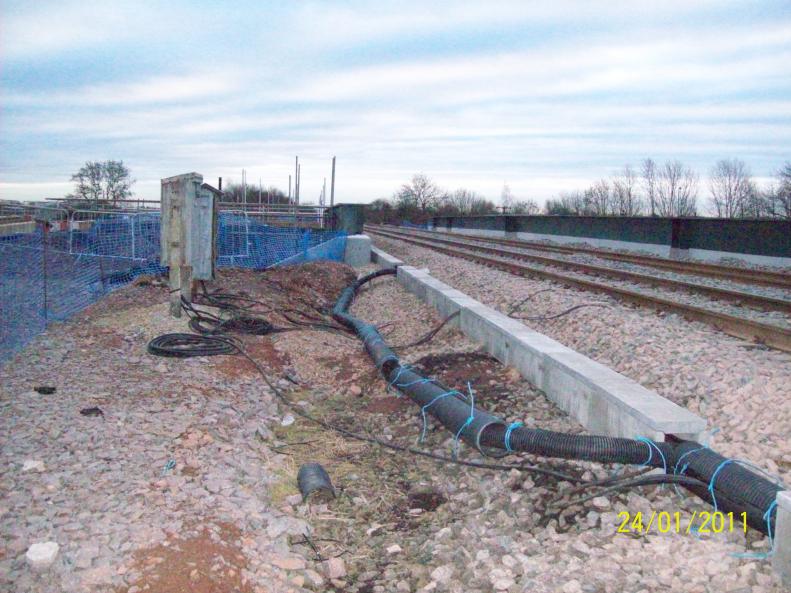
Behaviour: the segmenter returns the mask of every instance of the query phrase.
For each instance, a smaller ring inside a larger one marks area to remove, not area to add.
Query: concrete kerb
[[[428,270],[402,265],[397,268],[398,281],[421,300],[435,307],[443,318],[459,310],[460,314],[454,324],[472,339],[482,344],[490,354],[505,364],[514,367],[532,384],[541,389],[561,408],[594,433],[635,438],[641,436],[663,441],[665,434],[707,442],[706,421],[607,367],[598,363],[527,327],[520,322],[488,307],[431,276]]]
[[[371,248],[371,261],[383,268],[396,268],[399,266],[404,265],[404,262],[373,246]]]
[[[772,567],[780,576],[782,582],[791,588],[791,491],[783,491],[778,493],[777,498],[777,511],[775,525],[774,546],[774,550],[772,558]]]

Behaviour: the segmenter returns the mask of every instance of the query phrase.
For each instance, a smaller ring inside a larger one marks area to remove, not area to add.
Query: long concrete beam
[[[443,317],[459,311],[460,315],[454,322],[467,336],[483,345],[490,354],[506,365],[515,367],[527,380],[540,389],[562,409],[593,433],[636,438],[641,436],[663,441],[668,433],[682,438],[705,441],[707,437],[705,420],[634,381],[497,311],[432,277],[427,270],[401,265],[397,273],[398,281],[411,292],[436,308]]]

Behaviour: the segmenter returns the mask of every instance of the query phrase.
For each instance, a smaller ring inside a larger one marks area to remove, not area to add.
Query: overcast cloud
[[[190,171],[239,180],[242,167],[248,170],[248,180],[285,187],[296,153],[303,163],[303,199],[316,199],[334,154],[339,158],[337,196],[343,201],[368,201],[390,194],[414,172],[423,171],[447,188],[467,187],[496,199],[506,181],[517,198],[545,199],[563,190],[579,187],[646,157],[682,159],[704,175],[717,159],[737,157],[746,161],[758,179],[767,179],[791,154],[791,9],[788,2],[559,2],[249,2],[21,2],[1,1],[0,24],[0,199],[39,199],[62,196],[70,190],[69,176],[87,160],[123,159],[132,169],[139,197],[159,199],[159,178]]]

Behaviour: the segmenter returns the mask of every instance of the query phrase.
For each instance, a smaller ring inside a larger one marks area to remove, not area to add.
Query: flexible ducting
[[[382,269],[361,278],[342,291],[333,310],[333,317],[340,323],[353,330],[362,341],[368,353],[387,381],[421,407],[422,414],[432,416],[454,435],[487,455],[502,455],[512,451],[550,457],[609,463],[635,464],[660,468],[667,473],[685,474],[709,484],[708,488],[689,488],[697,495],[713,504],[722,512],[733,512],[736,520],[741,520],[740,513],[745,512],[748,524],[767,534],[774,529],[775,510],[772,504],[780,487],[769,480],[695,442],[689,441],[674,441],[662,442],[591,435],[575,435],[519,426],[511,427],[500,419],[474,406],[471,395],[450,390],[436,381],[422,376],[401,362],[373,325],[350,315],[348,310],[358,289],[375,278],[396,273],[395,269]]]

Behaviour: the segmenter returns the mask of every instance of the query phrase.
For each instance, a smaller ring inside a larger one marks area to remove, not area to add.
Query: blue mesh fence
[[[21,225],[25,228],[18,232],[16,227],[0,227],[0,248],[0,361],[6,360],[51,322],[65,319],[140,275],[165,273],[166,269],[159,264],[160,215],[156,212],[97,214],[92,220],[85,216],[51,225],[46,231],[43,223]],[[345,246],[345,233],[316,229],[285,228],[266,225],[250,216],[223,212],[218,215],[217,242],[218,266],[263,269],[279,263],[293,263],[313,259],[343,260]]]

